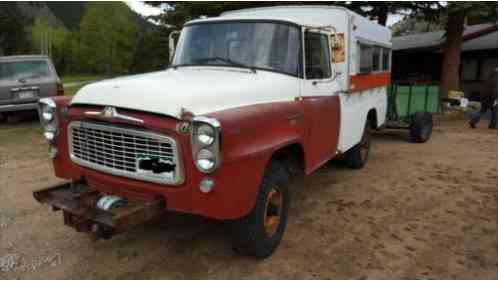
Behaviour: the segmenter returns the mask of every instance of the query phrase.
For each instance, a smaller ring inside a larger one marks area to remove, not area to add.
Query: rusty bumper
[[[96,207],[96,203],[104,195],[96,191],[91,189],[82,181],[80,182],[71,182],[40,190],[34,192],[33,195],[38,202],[52,206],[54,211],[62,210],[64,215],[64,223],[80,232],[84,232],[92,234],[97,238],[101,238],[108,239],[114,235],[125,231],[133,227],[164,214],[165,208],[165,202],[161,199],[149,202],[138,202],[130,201],[125,205],[106,211],[100,209]]]

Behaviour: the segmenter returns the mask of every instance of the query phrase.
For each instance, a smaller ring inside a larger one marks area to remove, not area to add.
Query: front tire
[[[347,166],[353,169],[362,169],[366,164],[368,160],[370,149],[371,144],[370,123],[371,122],[367,121],[364,129],[362,137],[359,144],[356,145],[348,151],[346,152],[345,157],[346,162]]]
[[[238,253],[263,259],[270,256],[276,249],[281,242],[287,221],[290,197],[288,189],[289,175],[288,171],[284,165],[278,161],[272,161],[267,168],[261,184],[255,206],[249,215],[240,219],[235,222],[234,230],[234,248]]]
[[[411,117],[410,132],[410,138],[411,142],[418,143],[423,143],[427,142],[430,138],[432,134],[433,125],[433,121],[432,114],[428,112],[417,112]]]

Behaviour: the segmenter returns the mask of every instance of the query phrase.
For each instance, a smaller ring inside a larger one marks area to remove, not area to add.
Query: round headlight
[[[52,142],[55,138],[55,133],[50,131],[46,131],[45,133],[44,131],[44,136],[47,141]]]
[[[197,159],[196,162],[199,169],[205,172],[208,172],[213,169],[216,163],[215,155],[210,151],[206,149],[201,149],[197,155]]]
[[[45,125],[44,130],[45,132],[49,132],[56,133],[57,131],[57,129],[56,124],[52,123],[47,123],[49,124]]]
[[[47,106],[44,106],[42,110],[42,117],[45,122],[49,122],[53,120],[54,116],[52,109]]]
[[[201,125],[197,130],[197,140],[203,145],[208,146],[212,144],[215,140],[215,131],[211,126],[207,125]]]
[[[49,123],[45,125],[44,130],[44,136],[46,140],[50,143],[52,143],[55,139],[57,133],[57,129],[56,125],[52,123]]]

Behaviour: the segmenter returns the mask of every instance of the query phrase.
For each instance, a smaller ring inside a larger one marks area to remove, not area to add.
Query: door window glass
[[[305,34],[305,54],[306,66],[305,70],[307,79],[325,79],[331,77],[330,52],[328,37],[325,34],[313,33],[310,32]]]

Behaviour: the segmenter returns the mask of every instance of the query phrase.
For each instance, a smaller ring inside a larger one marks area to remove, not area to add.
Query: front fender
[[[303,113],[297,102],[281,102],[249,106],[217,112],[208,115],[219,120],[222,126],[222,163],[219,169],[213,175],[217,183],[218,189],[210,196],[201,196],[195,205],[204,206],[210,206],[219,210],[221,202],[223,211],[215,217],[232,218],[238,218],[247,215],[254,207],[261,182],[267,165],[274,153],[286,145],[298,143],[302,145],[304,132],[301,120]]]

